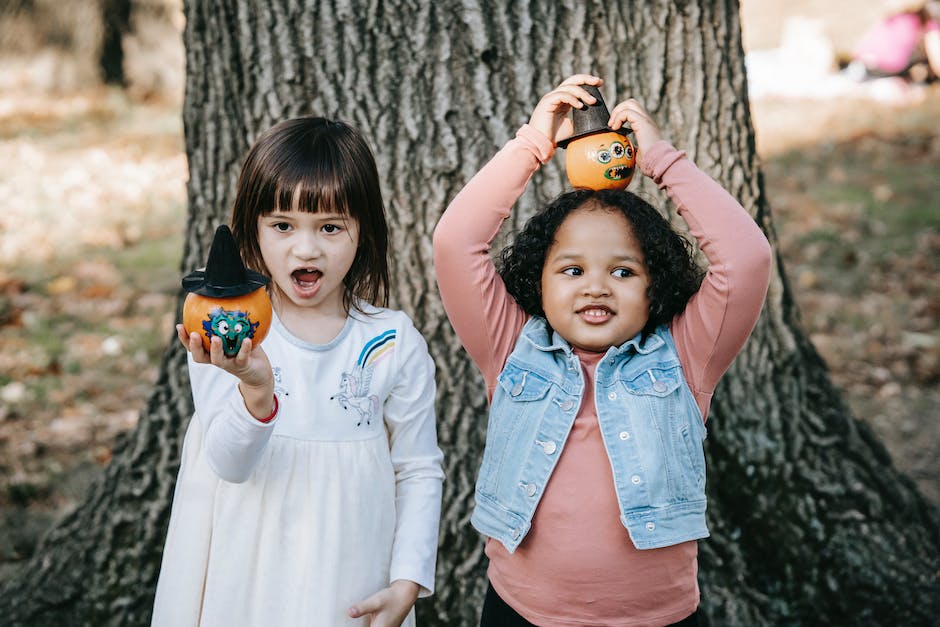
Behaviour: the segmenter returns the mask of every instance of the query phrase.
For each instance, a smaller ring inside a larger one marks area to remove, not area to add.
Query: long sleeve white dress
[[[346,609],[400,578],[419,583],[422,597],[433,591],[443,472],[435,429],[433,364],[424,340],[405,313],[366,306],[366,315],[352,311],[342,332],[327,345],[310,344],[291,335],[275,317],[263,346],[273,368],[279,407],[275,420],[262,424],[248,413],[236,386],[239,380],[216,367],[189,362],[195,410],[186,434],[153,614],[153,626],[321,626],[364,625],[366,619],[350,620]],[[404,625],[413,625],[413,611]]]

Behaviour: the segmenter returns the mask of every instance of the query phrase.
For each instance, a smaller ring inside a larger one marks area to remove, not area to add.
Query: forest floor
[[[108,462],[116,435],[133,428],[155,379],[162,352],[172,334],[185,223],[186,165],[178,104],[130,101],[123,92],[101,88],[54,95],[0,89],[0,315],[0,577],[32,552],[44,528],[80,500],[87,486]],[[897,466],[915,480],[928,499],[940,505],[940,196],[940,85],[895,98],[814,98],[771,95],[753,102],[753,119],[782,258],[806,328],[857,417],[869,424],[888,448]]]

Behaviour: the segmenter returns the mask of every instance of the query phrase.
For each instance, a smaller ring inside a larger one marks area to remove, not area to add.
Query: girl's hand
[[[348,613],[351,618],[360,618],[366,616],[370,617],[370,627],[399,627],[407,616],[417,599],[420,587],[417,583],[406,580],[395,580],[390,585],[350,608]]]
[[[613,130],[619,129],[625,121],[629,123],[633,130],[639,152],[644,152],[663,137],[658,126],[639,102],[631,98],[616,105],[612,111],[608,125]]]
[[[574,107],[581,108],[586,105],[595,104],[596,99],[580,86],[586,84],[598,87],[604,83],[601,78],[587,74],[577,74],[569,77],[553,90],[544,95],[536,106],[529,120],[529,124],[539,130],[555,144],[571,136],[573,129],[573,124],[566,114]]]
[[[261,418],[270,414],[273,409],[274,382],[272,369],[269,361],[261,346],[254,348],[250,339],[244,340],[237,354],[233,358],[224,355],[220,338],[212,337],[210,341],[210,351],[206,352],[199,334],[195,332],[187,334],[182,324],[177,324],[176,328],[179,340],[191,354],[196,363],[214,365],[237,377],[240,381],[239,389],[244,399],[246,407],[251,414],[257,418]]]

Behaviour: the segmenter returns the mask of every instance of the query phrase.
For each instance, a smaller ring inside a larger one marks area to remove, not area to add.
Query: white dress
[[[247,413],[234,377],[213,366],[189,363],[196,412],[186,433],[154,609],[154,626],[318,626],[365,625],[366,619],[349,619],[347,608],[401,578],[421,584],[421,597],[432,593],[443,475],[434,422],[434,367],[423,339],[404,313],[369,307],[370,316],[351,313],[342,332],[327,345],[312,345],[293,336],[275,319],[263,345],[274,371],[279,410],[272,423],[262,424]],[[412,611],[404,625],[415,624]]]

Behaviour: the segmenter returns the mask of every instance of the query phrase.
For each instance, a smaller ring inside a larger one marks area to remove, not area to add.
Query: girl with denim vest
[[[597,102],[581,85],[602,85],[600,78],[584,74],[571,76],[541,99],[528,122],[452,201],[434,234],[435,266],[444,305],[461,342],[483,374],[490,402],[486,446],[477,482],[472,523],[486,538],[489,586],[481,625],[607,626],[695,624],[698,600],[696,539],[708,537],[705,520],[704,424],[713,390],[756,324],[768,286],[772,253],[764,235],[739,203],[660,136],[660,129],[635,100],[622,101],[610,113],[609,127],[615,130],[629,122],[636,136],[640,169],[668,193],[710,263],[705,275],[695,267],[690,246],[651,205],[630,192],[577,190],[563,194],[532,218],[502,255],[499,270],[490,257],[490,244],[534,173],[553,156],[556,145],[573,134],[568,110]]]
[[[185,436],[152,619],[153,626],[413,626],[415,599],[433,592],[443,473],[436,435],[434,366],[425,342],[406,313],[383,307],[388,297],[387,226],[373,153],[359,132],[344,123],[311,115],[282,121],[263,133],[248,152],[239,177],[232,215],[232,232],[248,268],[269,276],[274,314],[270,333],[256,346],[247,338],[234,358],[225,356],[217,335],[205,351],[199,334],[177,325],[178,340],[187,348],[195,412]]]

